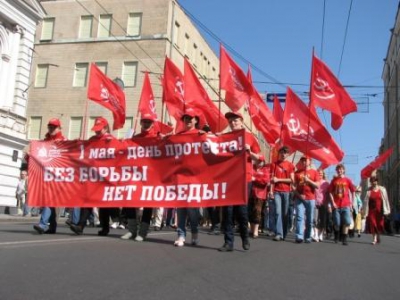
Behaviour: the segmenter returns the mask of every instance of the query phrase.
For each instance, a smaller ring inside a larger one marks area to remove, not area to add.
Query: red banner
[[[213,135],[175,135],[165,139],[138,138],[133,140],[97,141],[66,141],[54,142],[32,141],[29,169],[29,206],[74,207],[200,207],[234,205],[242,205],[247,202],[245,177],[246,155],[244,148],[244,131],[234,131],[217,137]]]

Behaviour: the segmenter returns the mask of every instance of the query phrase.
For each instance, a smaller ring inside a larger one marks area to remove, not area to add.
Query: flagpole
[[[307,157],[308,153],[308,144],[310,132],[310,122],[311,116],[312,102],[312,96],[311,91],[312,93],[312,88],[313,80],[312,82],[313,74],[313,66],[314,48],[313,46],[312,53],[312,63],[310,81],[309,99],[308,112],[308,116],[307,135],[306,152],[305,154]]]
[[[86,101],[86,102],[84,110],[83,119],[83,132],[81,134],[81,139],[84,140],[86,139],[87,125],[87,121],[88,115],[87,117],[88,108],[88,104],[89,102],[87,98]]]

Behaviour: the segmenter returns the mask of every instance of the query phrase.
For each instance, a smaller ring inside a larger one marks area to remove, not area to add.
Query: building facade
[[[384,60],[384,66],[382,76],[384,83],[384,136],[380,151],[382,152],[393,146],[394,150],[388,161],[380,171],[382,177],[383,183],[388,189],[389,197],[392,200],[395,211],[399,210],[400,200],[400,155],[399,151],[400,147],[400,118],[399,114],[400,96],[400,72],[399,68],[400,62],[400,17],[398,8],[394,26],[391,30],[391,36],[386,57]]]
[[[45,16],[45,11],[38,1],[32,0],[0,0],[0,162],[1,166],[0,171],[0,206],[16,206],[15,192],[19,176],[21,164],[23,157],[23,151],[27,144],[26,136],[27,124],[26,112],[28,97],[28,92],[30,85],[30,75],[33,52],[34,38],[38,22]]]

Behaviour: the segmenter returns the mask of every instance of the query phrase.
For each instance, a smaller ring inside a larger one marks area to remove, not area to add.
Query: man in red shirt
[[[272,186],[270,190],[270,197],[274,199],[275,213],[275,234],[274,241],[280,241],[285,239],[287,233],[288,221],[289,199],[291,190],[291,186],[294,181],[294,165],[290,162],[286,160],[289,154],[289,149],[285,145],[279,149],[278,154],[278,161],[272,164],[271,168],[272,174],[272,178],[271,180]]]
[[[304,239],[306,243],[311,243],[311,229],[314,221],[315,199],[315,191],[319,186],[319,173],[315,170],[310,168],[311,162],[310,158],[304,155],[300,160],[300,164],[299,168],[295,173],[295,185],[296,189],[294,195],[297,215],[296,216],[296,243],[302,243]],[[304,223],[306,227],[304,231]]]
[[[333,219],[334,227],[335,243],[337,243],[339,239],[339,234],[342,233],[342,241],[343,245],[348,245],[347,240],[348,230],[351,223],[351,215],[352,199],[354,199],[354,195],[356,188],[353,183],[349,178],[345,177],[345,168],[343,164],[338,164],[336,167],[337,176],[333,178],[331,182],[328,190],[330,195],[330,201],[333,211]]]

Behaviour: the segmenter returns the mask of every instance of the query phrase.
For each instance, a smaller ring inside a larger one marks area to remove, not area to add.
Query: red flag
[[[310,100],[313,105],[332,112],[331,123],[332,128],[336,130],[339,129],[343,122],[343,118],[349,113],[357,111],[357,105],[347,92],[339,81],[325,63],[324,63],[313,54],[312,65],[312,72],[310,90]]]
[[[112,111],[114,120],[113,129],[115,130],[123,127],[125,122],[125,95],[121,88],[113,81],[109,78],[93,63],[91,65],[89,82],[87,96],[90,100],[94,101]]]
[[[148,72],[145,72],[145,74],[142,88],[141,95],[138,107],[138,109],[141,115],[148,114],[150,114],[154,119],[158,119],[156,111],[156,107],[154,99],[154,96],[150,81]]]
[[[311,157],[318,160],[323,163],[330,165],[339,163],[342,159],[344,155],[343,151],[338,146],[327,130],[320,121],[314,110],[308,108],[289,87],[287,90],[286,102],[283,119],[283,127],[282,136],[283,144],[302,152]]]
[[[236,112],[247,102],[252,92],[252,87],[249,81],[244,73],[240,68],[227,53],[221,44],[220,49],[220,89],[226,90],[225,99],[226,104],[230,107],[232,111]]]
[[[228,123],[224,116],[215,105],[210,98],[202,85],[196,75],[196,74],[187,59],[185,57],[184,64],[184,75],[185,97],[186,104],[199,110],[203,113],[207,123],[210,127],[212,132],[219,132],[225,129],[228,125]]]
[[[383,153],[361,170],[361,178],[364,179],[365,179],[371,176],[372,172],[378,168],[384,163],[385,163],[387,159],[388,159],[393,152],[393,147],[391,147]]]
[[[278,97],[275,93],[274,97],[273,108],[273,114],[275,119],[281,127],[282,124],[283,116],[283,110]]]
[[[249,67],[247,77],[252,88],[250,96],[251,95],[248,99],[248,107],[250,116],[257,130],[261,132],[267,142],[272,145],[276,143],[280,136],[281,127],[275,120],[272,113],[257,91],[253,84],[251,82],[251,71]]]

